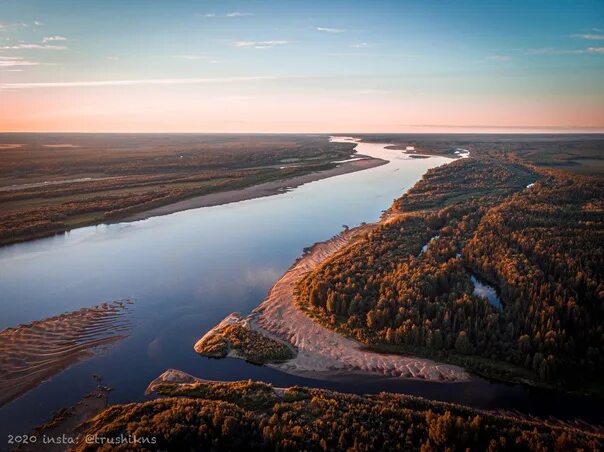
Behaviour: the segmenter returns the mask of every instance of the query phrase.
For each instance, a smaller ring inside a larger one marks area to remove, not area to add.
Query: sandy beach
[[[240,189],[213,193],[184,200],[133,214],[118,221],[135,221],[157,216],[165,215],[191,209],[214,206],[274,195],[288,191],[307,183],[345,174],[372,168],[386,164],[386,160],[368,157],[355,154],[355,157],[361,157],[361,159],[339,163],[336,167],[328,170],[316,172],[290,178],[258,184]]]
[[[287,342],[297,350],[296,357],[283,363],[267,364],[287,373],[308,377],[319,377],[326,378],[353,373],[367,373],[399,378],[454,382],[470,380],[470,376],[465,370],[457,366],[437,363],[431,360],[410,356],[377,353],[367,350],[357,341],[344,337],[314,321],[295,305],[293,292],[296,284],[307,273],[373,227],[371,224],[348,230],[334,237],[328,241],[315,244],[312,249],[296,262],[272,288],[264,301],[248,317],[228,316],[229,322],[235,321],[246,327],[262,333],[270,338]],[[239,357],[232,353],[231,357]]]

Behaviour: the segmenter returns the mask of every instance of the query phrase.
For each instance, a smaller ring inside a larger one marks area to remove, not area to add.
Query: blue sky
[[[4,130],[318,131],[322,130],[397,131],[500,128],[591,129],[604,127],[604,1],[322,1],[239,1],[221,0],[158,2],[154,1],[62,1],[0,0],[0,95],[12,113],[0,114]]]

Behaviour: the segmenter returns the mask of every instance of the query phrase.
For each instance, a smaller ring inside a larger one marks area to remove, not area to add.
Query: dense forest
[[[452,404],[431,401],[411,396],[382,393],[374,396],[361,396],[300,387],[278,389],[264,383],[250,381],[229,383],[199,383],[183,385],[164,384],[157,389],[159,393],[173,397],[163,398],[142,403],[111,406],[82,426],[80,438],[87,438],[88,444],[83,441],[78,450],[282,450],[286,451],[311,450],[371,451],[384,450],[489,450],[539,451],[546,450],[599,450],[602,446],[602,435],[589,427],[530,419],[508,414],[494,414]],[[135,444],[125,442],[136,437],[139,442]]]
[[[283,342],[272,339],[252,329],[243,326],[239,324],[225,324],[211,330],[211,334],[207,334],[195,344],[195,351],[203,356],[217,358],[224,358],[231,352],[254,364],[262,364],[282,362],[295,357],[295,353],[291,346]]]
[[[604,277],[604,182],[602,178],[575,175],[525,164],[514,155],[463,159],[432,170],[406,194],[397,200],[375,229],[328,260],[301,281],[295,292],[300,305],[324,324],[379,350],[426,355],[465,366],[488,375],[509,379],[526,379],[550,383],[570,380],[579,374],[596,383],[604,368]],[[488,282],[497,289],[503,308],[499,309],[474,292],[472,277]]]

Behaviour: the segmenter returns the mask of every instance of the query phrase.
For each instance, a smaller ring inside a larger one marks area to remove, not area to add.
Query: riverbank
[[[66,233],[74,229],[101,224],[109,224],[121,222],[131,222],[197,208],[215,206],[258,198],[271,196],[289,191],[307,183],[337,176],[373,168],[386,164],[387,160],[371,157],[361,156],[359,160],[339,162],[335,167],[271,181],[256,183],[251,180],[251,185],[229,190],[221,190],[222,185],[217,186],[214,192],[197,196],[186,195],[180,195],[173,199],[169,197],[145,201],[140,205],[117,210],[105,214],[101,212],[86,214],[82,219],[56,225],[49,229],[43,229],[32,228],[27,234],[8,238],[0,237],[0,247]],[[117,178],[104,178],[104,180]]]
[[[181,371],[169,369],[149,385],[147,392],[159,396],[146,402],[112,406],[84,424],[78,431],[81,435],[76,450],[98,450],[96,438],[116,444],[119,439],[136,437],[140,444],[152,444],[163,449],[179,449],[192,444],[201,449],[236,450],[376,450],[417,449],[486,450],[511,444],[526,450],[600,450],[603,438],[602,428],[584,423],[541,419],[516,413],[479,410],[457,404],[438,402],[403,394],[355,395],[342,392],[298,386],[277,387],[260,381],[246,380],[227,382],[203,380]]]
[[[359,156],[363,159],[339,163],[335,168],[310,173],[290,178],[262,183],[235,190],[222,191],[195,197],[136,213],[120,219],[119,221],[136,221],[186,210],[220,205],[252,199],[271,196],[292,190],[304,184],[336,176],[377,167],[386,164],[386,160],[371,157]]]
[[[81,227],[119,221],[131,215],[190,199],[222,192],[235,191],[266,183],[294,179],[289,185],[296,186],[302,182],[294,180],[300,176],[334,170],[325,177],[363,168],[367,162],[355,165],[342,164],[354,157],[352,143],[331,143],[326,135],[159,135],[117,134],[66,135],[61,138],[51,134],[0,134],[0,142],[9,140],[20,145],[0,148],[0,203],[3,207],[0,217],[0,246],[59,234]],[[219,199],[202,205],[215,205],[237,199],[249,199],[253,194]],[[185,208],[195,208],[196,204],[185,204]]]
[[[296,357],[281,363],[270,362],[266,364],[289,374],[314,378],[334,378],[352,373],[365,373],[402,378],[449,382],[469,381],[470,376],[463,368],[452,365],[441,364],[428,359],[402,355],[377,353],[369,350],[357,341],[345,337],[317,323],[297,306],[294,299],[294,291],[297,283],[309,272],[372,229],[376,225],[364,225],[353,229],[349,229],[325,242],[317,243],[299,259],[295,263],[271,289],[265,300],[246,317],[229,316],[231,322],[235,321],[241,326],[257,332],[274,341],[284,341],[296,350]],[[220,334],[220,329],[224,326],[223,321],[204,336],[206,340],[214,334]],[[234,358],[242,354],[234,354]]]

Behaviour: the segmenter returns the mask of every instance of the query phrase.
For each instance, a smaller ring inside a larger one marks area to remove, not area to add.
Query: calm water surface
[[[94,358],[74,366],[0,409],[0,445],[8,434],[24,432],[45,421],[57,409],[72,404],[94,388],[93,374],[101,375],[105,384],[115,388],[111,395],[111,402],[143,401],[146,385],[167,368],[177,368],[203,378],[224,380],[259,379],[279,385],[302,384],[357,392],[400,391],[441,400],[456,401],[480,407],[514,409],[563,417],[581,414],[588,420],[601,420],[596,404],[585,398],[549,394],[515,385],[507,385],[479,379],[471,383],[445,384],[358,376],[335,382],[296,377],[234,359],[214,360],[200,357],[193,352],[193,343],[232,311],[247,313],[262,301],[268,290],[300,254],[304,247],[329,238],[340,231],[343,224],[352,225],[378,220],[382,210],[416,182],[428,169],[449,162],[446,158],[412,159],[378,144],[359,144],[358,153],[386,158],[390,163],[376,168],[310,183],[284,194],[220,206],[192,210],[135,222],[81,228],[63,235],[0,248],[0,329],[111,300],[133,297],[136,301],[132,308],[133,327],[130,336]]]

